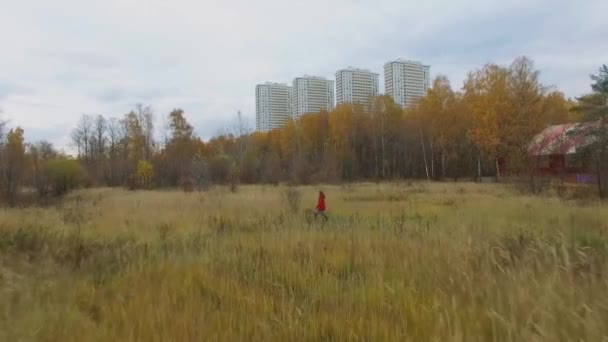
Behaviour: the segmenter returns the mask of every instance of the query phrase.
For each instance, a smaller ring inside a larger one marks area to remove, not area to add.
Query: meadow
[[[522,195],[509,186],[493,184],[400,182],[396,183],[308,186],[293,188],[282,186],[240,186],[237,192],[218,186],[204,192],[156,191],[133,191],[110,189],[82,190],[47,208],[0,209],[0,341],[255,341],[259,340],[474,341],[608,341],[608,207],[593,200],[567,200],[550,191],[542,196]],[[303,209],[314,207],[319,188],[327,194],[330,222],[307,223]]]

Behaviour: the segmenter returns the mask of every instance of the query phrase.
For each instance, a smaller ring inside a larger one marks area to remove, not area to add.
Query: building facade
[[[328,80],[322,77],[308,76],[294,78],[291,97],[291,114],[294,119],[308,113],[317,113],[323,110],[329,111],[334,108],[334,81]]]
[[[430,86],[430,67],[417,61],[412,61],[401,59],[389,62],[384,65],[385,87],[385,92],[393,98],[393,100],[403,108],[409,107],[418,99],[425,95]]]
[[[339,70],[336,73],[336,101],[338,105],[346,103],[369,105],[372,103],[374,98],[378,96],[379,92],[379,75],[368,70],[352,68],[350,68]]]
[[[256,130],[261,131],[269,131],[277,128],[281,128],[289,117],[291,113],[291,88],[286,84],[274,83],[266,82],[268,83],[256,85]]]

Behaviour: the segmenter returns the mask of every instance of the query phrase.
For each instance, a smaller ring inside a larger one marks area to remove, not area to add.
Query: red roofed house
[[[554,177],[561,177],[564,181],[580,183],[592,183],[596,182],[596,176],[593,171],[587,160],[580,155],[577,150],[588,145],[592,142],[593,137],[586,134],[596,123],[573,123],[569,124],[557,125],[548,127],[534,138],[528,149],[528,156],[536,162],[537,173],[541,176]]]

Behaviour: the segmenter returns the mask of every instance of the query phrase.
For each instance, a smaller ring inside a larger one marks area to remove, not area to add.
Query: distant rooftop
[[[271,82],[268,81],[263,84],[258,84],[258,86],[261,85],[266,85],[283,86],[289,86],[285,83],[281,83]]]
[[[424,64],[420,61],[411,60],[407,60],[402,58],[398,58],[398,59],[391,61],[387,62],[387,64],[392,63],[400,63],[411,64],[422,65]],[[423,66],[428,66],[426,65],[425,65]]]
[[[350,66],[346,68],[338,70],[337,72],[346,71],[359,72],[363,72],[368,73],[377,74],[368,69],[355,68],[355,67]]]
[[[583,123],[574,123],[550,126],[536,136],[528,147],[528,155],[541,156],[571,154],[577,153],[580,148],[587,146],[595,141],[595,137],[588,133],[598,127],[596,122],[587,122]]]
[[[321,76],[316,76],[306,75],[305,73],[305,75],[298,77],[294,78],[297,79],[311,79],[328,80],[325,77]]]

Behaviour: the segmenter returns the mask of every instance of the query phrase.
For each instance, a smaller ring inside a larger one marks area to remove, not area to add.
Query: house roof
[[[577,149],[588,145],[592,142],[593,138],[587,134],[596,124],[595,123],[575,123],[551,126],[548,127],[534,138],[528,148],[528,154],[532,156],[555,155],[573,154],[577,152]]]

